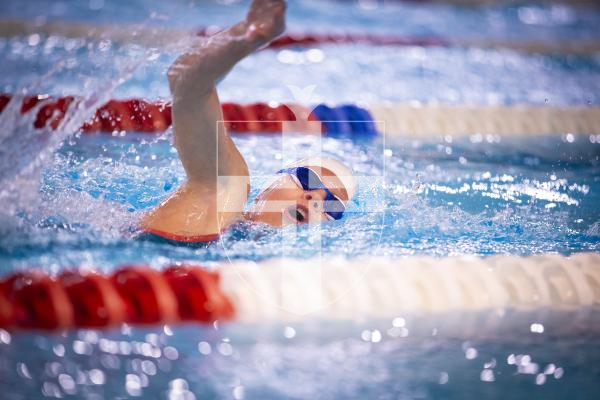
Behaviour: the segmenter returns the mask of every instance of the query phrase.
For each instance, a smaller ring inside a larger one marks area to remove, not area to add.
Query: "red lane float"
[[[177,320],[177,306],[175,296],[170,287],[162,275],[158,271],[142,267],[135,266],[123,268],[117,271],[110,278],[112,284],[115,288],[124,302],[126,307],[126,316],[127,320],[137,324],[154,324],[162,321],[170,323]]]
[[[13,306],[11,326],[15,326],[26,329],[46,329],[50,330],[67,328],[74,325],[73,308],[64,289],[58,280],[52,279],[40,271],[32,270],[33,271],[19,272],[9,277],[2,285],[5,295]]]
[[[220,318],[229,319],[233,317],[234,313],[233,305],[228,298],[220,294],[219,275],[199,268],[184,266],[183,267],[167,268],[163,273],[177,299],[178,315],[182,321],[212,321]]]
[[[100,328],[113,326],[120,323],[145,324],[175,323],[181,321],[209,322],[234,318],[235,311],[231,300],[220,290],[218,273],[191,266],[172,266],[161,272],[145,266],[132,266],[122,268],[107,276],[92,272],[78,271],[67,271],[55,278],[37,270],[15,273],[0,281],[0,329],[30,329],[53,330],[69,328]]]
[[[14,318],[13,313],[13,308],[11,303],[4,289],[4,285],[0,285],[0,326],[11,326],[13,322]]]
[[[97,110],[92,120],[85,123],[81,128],[84,133],[94,133],[98,132],[111,133],[129,132],[158,133],[167,129],[172,124],[171,107],[170,102],[151,102],[139,99],[129,99],[125,100],[111,100]],[[246,105],[231,103],[222,103],[222,110],[226,127],[230,132],[241,133],[261,132],[266,133],[278,133],[282,131],[282,125],[280,121],[296,121],[295,113],[287,106],[282,104],[255,103]],[[49,127],[55,130],[63,119],[68,108],[77,99],[71,96],[61,97],[51,97],[47,95],[26,96],[22,102],[21,113],[25,114],[39,105],[33,126],[38,129]],[[0,94],[0,112],[2,112],[11,99],[11,95]],[[310,111],[299,105],[294,105],[294,108],[301,108],[307,115]]]
[[[449,42],[437,37],[408,37],[384,35],[358,34],[345,34],[293,34],[281,36],[270,43],[266,48],[280,48],[297,46],[302,47],[319,45],[324,44],[363,44],[385,46],[418,46],[422,47],[441,46],[450,46]]]
[[[296,46],[300,47],[315,46],[325,44],[364,44],[380,46],[418,46],[422,47],[441,46],[451,46],[450,42],[441,38],[433,36],[419,36],[415,37],[391,35],[377,35],[362,33],[292,33],[290,34],[285,34],[270,42],[266,48],[277,49]],[[200,36],[211,36],[222,30],[221,28],[211,27],[196,32]]]
[[[120,300],[118,292],[108,279],[104,276],[93,272],[73,271],[68,271],[60,275],[59,281],[66,293],[73,308],[74,316],[74,325],[80,327],[100,327],[120,323],[126,320],[124,303]]]
[[[126,132],[133,131],[149,133],[161,132],[167,129],[172,123],[171,116],[171,104],[164,102],[159,102],[153,103],[138,99],[130,99],[126,100],[111,100],[97,110],[92,120],[83,125],[82,130],[87,133],[102,132],[110,133],[124,131]]]

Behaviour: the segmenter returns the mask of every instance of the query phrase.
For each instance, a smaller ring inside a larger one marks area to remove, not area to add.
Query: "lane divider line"
[[[51,276],[39,270],[20,271],[9,275],[0,281],[0,328],[11,330],[58,330],[68,328],[105,328],[124,323],[140,325],[172,324],[182,322],[209,323],[218,320],[233,320],[246,323],[259,323],[267,321],[291,321],[312,318],[349,321],[413,316],[429,321],[441,329],[464,329],[465,318],[473,322],[476,330],[496,330],[502,323],[509,329],[528,327],[532,323],[546,324],[556,332],[567,333],[577,330],[600,331],[600,253],[579,253],[568,257],[551,254],[524,257],[501,255],[484,258],[469,256],[439,258],[415,256],[394,260],[383,258],[347,260],[325,258],[319,265],[318,260],[272,259],[256,263],[242,260],[223,265],[211,271],[199,266],[183,265],[171,266],[159,271],[146,266],[135,265],[119,268],[107,275],[85,270],[64,271],[57,276]],[[306,284],[302,277],[316,272],[321,274],[321,288],[316,288]],[[324,307],[313,309],[316,295]],[[285,308],[280,304],[286,293],[290,293]],[[282,280],[283,267],[288,279]]]
[[[283,35],[269,44],[266,49],[299,48],[314,47],[329,44],[362,44],[376,46],[396,46],[476,48],[489,49],[510,49],[526,53],[593,55],[600,51],[600,41],[592,39],[582,40],[558,40],[546,41],[534,40],[516,41],[497,38],[479,39],[457,38],[444,38],[436,36],[405,36],[390,34],[346,33],[305,33],[295,32]],[[135,25],[122,26],[112,25],[100,25],[62,21],[37,24],[30,21],[14,19],[0,19],[0,37],[12,37],[20,35],[40,34],[114,41],[122,43],[134,43],[154,48],[159,47],[172,47],[174,43],[183,42],[193,35],[206,36],[219,32],[222,28],[213,26],[192,30],[183,30]]]
[[[104,328],[123,323],[146,325],[187,321],[207,322],[230,319],[234,316],[234,308],[228,297],[220,290],[218,273],[208,271],[200,267],[172,266],[161,272],[145,266],[128,266],[118,269],[108,276],[85,270],[68,270],[55,277],[51,277],[39,270],[30,270],[13,273],[0,282],[0,328],[22,330],[36,329],[43,330],[56,330],[68,328]]]
[[[332,106],[324,104],[309,107],[298,104],[287,105],[271,102],[250,104],[222,103],[222,110],[226,128],[234,134],[255,133],[281,133],[284,129],[284,124],[293,122],[292,130],[300,133],[319,134],[336,137],[369,137],[384,133],[391,137],[420,137],[482,135],[514,136],[518,135],[587,134],[600,135],[600,107],[502,106],[411,105],[407,104],[373,105],[368,108],[350,104]],[[92,119],[80,128],[86,133],[108,133],[114,136],[122,136],[128,132],[153,133],[162,133],[172,124],[171,105],[166,101],[151,101],[140,99],[118,100],[114,99],[99,108]],[[79,99],[73,96],[53,97],[46,95],[23,97],[21,111],[24,115],[31,110],[37,110],[33,125],[37,128],[56,128],[64,117],[70,105]],[[8,94],[0,94],[0,113],[13,97]]]

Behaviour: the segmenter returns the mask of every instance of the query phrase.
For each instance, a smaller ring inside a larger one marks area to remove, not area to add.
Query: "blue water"
[[[61,396],[85,398],[192,398],[188,392],[195,393],[195,398],[268,399],[413,398],[558,399],[593,399],[597,395],[600,354],[592,349],[600,343],[597,337],[589,336],[560,341],[543,335],[499,340],[462,340],[450,338],[423,337],[391,338],[384,336],[377,344],[361,340],[361,326],[345,326],[335,335],[336,325],[306,326],[296,327],[294,338],[285,338],[286,327],[272,326],[228,327],[221,329],[191,327],[107,332],[81,331],[63,336],[21,335],[13,337],[10,345],[0,344],[0,380],[5,398],[40,398]],[[24,356],[21,349],[29,350]]]
[[[85,398],[190,398],[237,398],[591,398],[599,391],[600,357],[598,336],[556,338],[549,334],[499,338],[392,337],[385,334],[392,321],[366,321],[348,325],[300,323],[288,328],[271,323],[259,326],[162,327],[103,332],[83,330],[56,335],[0,333],[0,386],[8,399],[66,396]],[[600,136],[563,135],[514,139],[479,136],[422,140],[385,138],[358,140],[324,139],[323,152],[345,159],[363,179],[359,198],[344,220],[325,224],[322,235],[323,251],[350,258],[378,253],[393,258],[411,255],[472,255],[598,252],[600,245]],[[158,268],[182,260],[209,265],[230,258],[261,260],[281,255],[280,231],[264,226],[239,224],[224,235],[222,241],[196,247],[132,239],[137,218],[167,196],[185,177],[171,143],[172,133],[156,136],[134,134],[119,138],[99,135],[71,137],[42,164],[39,189],[34,178],[15,178],[10,187],[15,195],[0,210],[0,273],[37,266],[53,273],[72,266],[88,265],[107,272],[124,263],[146,263]],[[581,56],[526,54],[513,51],[451,48],[376,48],[355,45],[325,46],[308,55],[307,49],[266,50],[243,61],[218,87],[222,99],[241,102],[291,99],[287,85],[317,85],[313,102],[377,104],[385,101],[465,104],[600,105],[600,55]],[[599,40],[600,9],[574,6],[525,4],[467,7],[389,2],[374,9],[344,2],[303,1],[290,3],[290,30],[305,32],[370,32],[463,39],[508,39],[518,41]],[[173,49],[143,47],[100,40],[26,34],[0,39],[0,89],[10,93],[26,88],[30,93],[85,94],[101,88],[103,82],[124,79],[111,97],[169,97],[163,72],[176,55]],[[228,24],[243,16],[243,4],[224,5],[210,2],[35,1],[0,1],[0,17],[25,18],[39,23],[62,20],[123,25],[134,23],[175,28]],[[236,140],[253,173],[253,196],[266,176],[280,167],[282,139],[270,136],[237,136]],[[308,227],[302,227],[295,248],[286,250],[287,256],[304,258],[312,253]],[[360,339],[365,329],[380,329],[383,339],[376,344]],[[123,73],[123,63],[139,58],[141,65],[130,77]],[[300,136],[293,139],[298,148],[309,148],[310,140]],[[21,189],[32,182],[36,190]],[[31,86],[43,74],[50,75]]]
[[[411,140],[388,140],[385,144],[381,139],[358,141],[327,139],[323,142],[324,153],[347,160],[361,178],[358,204],[352,204],[345,220],[326,223],[322,235],[323,250],[330,254],[350,257],[377,254],[395,257],[408,255],[505,254],[528,255],[549,252],[568,254],[580,251],[598,251],[600,244],[600,185],[599,144],[591,143],[588,136],[578,136],[572,144],[559,138],[537,138],[533,140],[504,139],[497,143],[472,143],[478,138],[422,142]],[[4,270],[41,265],[66,266],[88,264],[108,270],[124,263],[143,262],[159,267],[175,261],[220,261],[228,257],[258,260],[282,255],[281,230],[266,226],[241,224],[225,233],[222,241],[200,246],[176,246],[172,244],[131,239],[132,228],[140,213],[153,207],[177,187],[185,176],[168,135],[148,142],[143,135],[114,138],[101,135],[80,137],[60,150],[46,169],[39,199],[41,206],[17,219],[18,225],[4,227],[0,259]],[[281,139],[268,136],[236,138],[254,176],[251,197],[257,194],[262,182],[281,166]],[[304,257],[315,252],[308,243],[311,227],[300,228],[298,246],[285,251],[290,256]],[[294,141],[299,146],[310,142],[299,135]]]
[[[313,49],[285,49],[261,52],[240,63],[220,86],[221,100],[242,102],[271,100],[280,101],[293,99],[286,85],[317,85],[312,101],[363,103],[420,101],[425,103],[577,105],[600,104],[600,59],[598,53],[587,56],[552,54],[525,54],[505,49],[461,48],[390,48],[355,45],[333,46],[329,45]],[[492,42],[496,41],[546,43],[600,40],[597,23],[600,18],[600,9],[574,6],[531,4],[458,8],[437,4],[422,6],[394,1],[386,2],[374,9],[364,9],[344,1],[290,1],[288,26],[290,32],[339,32],[385,34],[410,37],[438,37],[445,40]],[[29,19],[39,24],[46,22],[91,23],[122,28],[134,23],[146,28],[158,27],[182,30],[213,25],[222,26],[233,23],[243,16],[245,2],[236,2],[235,6],[220,5],[215,2],[159,1],[58,1],[36,0],[27,2],[7,1],[0,3],[0,15],[8,19]],[[41,84],[40,90],[58,94],[86,93],[83,82],[93,69],[95,77],[109,76],[124,59],[140,52],[139,48],[107,40],[66,39],[61,36],[25,34],[8,38],[0,38],[0,56],[7,61],[2,67],[0,90],[12,92],[53,67],[60,60],[72,60],[72,64]],[[149,60],[115,91],[114,97],[166,97],[170,94],[163,73],[177,55],[174,44],[146,48]],[[100,10],[91,9],[96,3],[105,3]],[[306,54],[309,50],[318,51],[311,57]],[[249,75],[253,84],[249,90]]]

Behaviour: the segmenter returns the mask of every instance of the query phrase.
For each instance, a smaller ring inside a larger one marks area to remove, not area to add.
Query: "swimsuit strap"
[[[162,231],[154,229],[144,229],[144,233],[151,234],[172,241],[184,243],[204,243],[213,241],[218,240],[221,234],[219,233],[210,234],[202,235],[181,235]]]

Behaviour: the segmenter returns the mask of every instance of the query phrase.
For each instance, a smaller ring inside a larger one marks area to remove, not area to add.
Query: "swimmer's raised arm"
[[[249,172],[244,159],[225,130],[221,109],[214,83],[225,75],[238,61],[275,38],[285,30],[285,0],[253,0],[246,18],[241,22],[207,40],[199,40],[184,54],[175,61],[168,71],[169,84],[173,97],[173,125],[176,147],[189,179],[157,207],[144,215],[140,225],[145,232],[182,242],[203,242],[215,240],[224,229],[243,219],[279,226],[335,220],[341,219],[347,204],[356,191],[356,180],[347,166],[330,157],[310,157],[280,170],[267,187],[258,194],[249,210],[245,211],[249,190]]]
[[[212,241],[223,229],[242,218],[242,213],[249,191],[249,172],[245,161],[226,131],[219,101],[215,86],[216,81],[222,77],[240,60],[255,50],[266,44],[284,31],[285,0],[254,0],[244,21],[207,39],[198,37],[189,50],[178,58],[168,70],[168,78],[173,98],[172,109],[175,144],[188,178],[181,186],[156,208],[145,214],[140,224],[144,231],[179,241]],[[231,177],[218,181],[218,177]]]
[[[254,0],[245,20],[207,39],[199,38],[186,53],[180,56],[171,66],[168,71],[169,83],[173,98],[173,125],[176,147],[191,184],[215,184],[217,175],[248,176],[248,170],[244,159],[225,130],[220,104],[214,83],[221,78],[240,60],[281,34],[285,27],[285,0]]]

